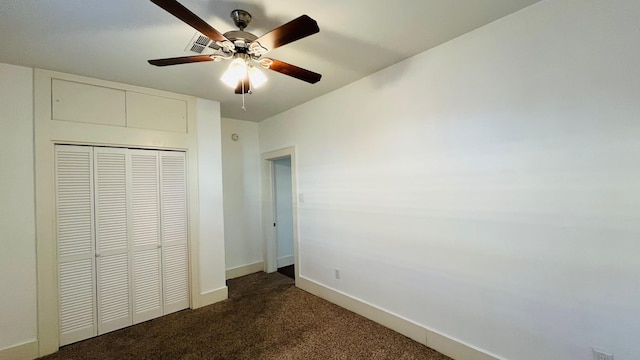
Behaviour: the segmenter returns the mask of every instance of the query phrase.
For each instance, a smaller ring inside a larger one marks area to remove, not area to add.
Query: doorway
[[[276,253],[277,271],[285,275],[295,279],[295,263],[293,249],[293,214],[291,180],[291,157],[278,159],[273,161],[273,192],[275,216],[276,248]]]
[[[263,221],[265,272],[273,272],[278,271],[297,280],[300,272],[300,266],[298,257],[297,210],[296,167],[295,151],[293,147],[262,154],[263,204]]]

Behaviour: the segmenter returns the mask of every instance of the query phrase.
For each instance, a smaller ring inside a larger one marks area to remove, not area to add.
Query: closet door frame
[[[55,210],[55,166],[54,161],[55,145],[83,145],[181,151],[186,153],[189,229],[189,253],[190,307],[195,308],[228,298],[224,282],[224,256],[221,263],[215,265],[215,274],[206,276],[208,289],[212,280],[217,287],[209,293],[201,294],[200,253],[200,211],[199,180],[202,176],[198,171],[198,113],[201,106],[195,97],[47,70],[34,69],[34,133],[36,225],[37,302],[37,339],[38,355],[43,356],[59,350],[59,306],[58,269]],[[55,120],[52,110],[52,83],[56,78],[69,81],[161,97],[185,100],[187,108],[187,127],[184,132],[163,131],[108,125]],[[212,117],[213,124],[219,123],[220,119],[214,115],[215,107],[205,101],[204,114]],[[216,162],[220,152],[201,155]],[[212,245],[217,252],[223,250],[223,244],[217,240]],[[213,132],[207,135],[219,140],[219,133]],[[206,256],[211,258],[210,249]]]
[[[91,279],[89,284],[93,290],[93,327],[87,331],[59,338],[62,345],[103,334],[190,307],[189,284],[189,270],[186,154],[180,151],[68,145],[56,145],[56,150],[87,155],[89,159],[86,170],[90,175],[88,182],[90,186],[90,236],[91,250],[81,256],[68,256],[69,260],[91,260]],[[169,167],[167,171],[163,171],[163,164]],[[74,278],[65,278],[65,282]]]

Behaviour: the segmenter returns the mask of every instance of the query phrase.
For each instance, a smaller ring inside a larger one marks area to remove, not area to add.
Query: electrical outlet
[[[340,269],[335,268],[337,269],[334,270],[335,276],[336,279],[340,279],[341,277]]]
[[[593,353],[593,360],[614,360],[614,356],[611,354],[604,352],[600,350],[592,349]]]

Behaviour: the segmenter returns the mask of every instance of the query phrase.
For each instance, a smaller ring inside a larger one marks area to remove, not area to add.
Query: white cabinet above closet
[[[126,96],[127,126],[135,128],[161,130],[182,133],[187,133],[187,103],[183,100],[164,97],[127,91]]]
[[[121,126],[126,126],[125,91],[123,90],[56,79],[52,79],[52,119],[57,120],[98,124]]]
[[[181,133],[187,133],[187,111],[188,105],[186,99],[180,99],[141,93],[128,90],[116,89],[103,86],[53,78],[51,85],[52,120],[97,124]]]

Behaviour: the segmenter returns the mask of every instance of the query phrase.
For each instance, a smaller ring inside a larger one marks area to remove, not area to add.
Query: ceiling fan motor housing
[[[232,11],[230,15],[235,24],[241,31],[245,29],[251,21],[252,17],[251,14],[246,11],[239,9],[237,9]]]
[[[257,36],[248,32],[242,31],[243,30],[237,31],[230,31],[223,34],[228,39],[233,43],[235,47],[235,51],[238,52],[246,53],[248,47],[250,43],[257,39]]]

